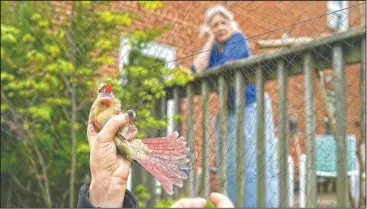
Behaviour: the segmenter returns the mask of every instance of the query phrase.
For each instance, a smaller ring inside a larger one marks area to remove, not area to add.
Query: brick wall
[[[252,54],[268,53],[277,49],[268,50],[260,49],[256,44],[258,40],[281,38],[282,33],[287,33],[292,37],[298,37],[307,36],[313,38],[331,35],[334,31],[327,26],[327,2],[219,2],[232,11],[240,28],[248,38]],[[114,2],[111,7],[115,11],[128,10],[132,11],[141,20],[134,20],[133,27],[129,28],[122,28],[118,30],[131,30],[145,27],[149,28],[165,24],[169,24],[173,26],[171,31],[166,32],[154,41],[176,47],[176,65],[184,65],[189,66],[205,41],[198,38],[199,28],[203,23],[205,11],[218,2],[193,2],[163,2],[163,7],[159,9],[150,11],[141,8],[137,2]],[[359,94],[359,65],[347,67],[347,110],[348,133],[358,135],[359,131],[354,122],[359,120],[360,103]],[[288,90],[289,102],[289,114],[296,117],[298,124],[298,129],[305,131],[304,116],[304,75],[290,77]],[[196,167],[201,166],[202,124],[201,97],[197,95],[194,99],[195,143]],[[210,141],[210,150],[214,151],[214,120],[219,108],[216,94],[211,94],[209,98],[210,102]],[[276,128],[278,124],[277,99],[277,80],[266,82],[265,89],[272,97],[272,108]],[[361,19],[361,11],[359,6],[353,6],[360,2],[349,2],[350,26],[360,25]],[[323,122],[324,112],[320,104],[320,95],[316,96],[316,102],[317,134],[324,134]],[[182,98],[181,105],[181,112],[184,116],[181,131],[182,135],[186,136],[186,101]],[[296,167],[298,167],[298,160],[296,156],[294,143],[291,139],[289,150],[295,161]],[[304,151],[304,136],[300,135],[301,150]],[[214,152],[211,152],[211,164],[214,164]]]
[[[292,37],[307,36],[313,38],[331,35],[334,31],[327,27],[327,1],[318,2],[314,1],[310,2],[303,1],[295,2],[290,1],[284,2],[245,2],[223,1],[219,3],[232,11],[240,28],[248,38],[252,54],[268,53],[277,49],[268,50],[260,49],[256,44],[258,40],[281,38],[282,33],[287,33]],[[155,10],[145,10],[135,1],[112,2],[108,9],[116,11],[131,11],[136,18],[130,28],[121,27],[116,28],[116,32],[126,31],[170,24],[173,28],[156,39],[155,42],[167,44],[176,48],[176,65],[184,65],[189,66],[205,41],[198,38],[200,25],[203,24],[205,11],[218,2],[201,1],[187,2],[189,1],[163,2],[163,8]],[[347,107],[348,134],[354,134],[358,136],[359,130],[355,123],[359,118],[360,107],[359,88],[359,65],[347,66]],[[289,113],[297,119],[298,127],[301,131],[305,131],[304,116],[304,75],[290,77],[288,90],[289,102]],[[195,144],[196,165],[201,166],[200,150],[202,137],[202,129],[201,98],[198,96],[194,98]],[[274,76],[275,81],[266,82],[265,89],[271,96],[273,114],[276,128],[278,124],[277,99],[277,82]],[[361,7],[356,5],[362,3],[357,1],[349,1],[349,21],[350,27],[361,24]],[[320,96],[319,93],[316,97],[316,104],[317,134],[324,134],[323,122],[324,112],[320,104]],[[218,111],[218,105],[217,96],[213,94],[210,97],[210,133],[213,133],[215,116]],[[118,75],[118,53],[116,52],[115,65],[106,66],[100,71],[104,74]],[[185,117],[186,105],[185,98],[181,103],[181,112],[185,116],[182,124],[181,135],[186,135]],[[298,165],[295,153],[294,142],[290,141],[290,152]],[[209,149],[214,150],[214,134],[210,136],[211,144]],[[301,147],[304,151],[304,136],[301,136]],[[211,163],[213,164],[214,153],[211,151]]]

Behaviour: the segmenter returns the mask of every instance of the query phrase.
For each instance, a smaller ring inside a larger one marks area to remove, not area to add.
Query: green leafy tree
[[[114,64],[114,55],[118,49],[121,36],[128,36],[137,43],[146,44],[166,29],[150,30],[143,30],[130,34],[118,32],[117,26],[130,27],[134,20],[130,13],[108,10],[109,3],[88,1],[80,2],[73,1],[69,3],[70,11],[58,12],[58,6],[51,2],[1,2],[1,152],[1,176],[9,182],[2,192],[8,193],[10,197],[7,205],[14,204],[19,207],[66,207],[65,202],[69,199],[68,207],[75,207],[77,194],[75,190],[89,178],[89,146],[86,139],[86,124],[91,104],[94,100],[97,83],[102,77],[99,72],[102,66]],[[151,100],[165,95],[163,87],[187,82],[191,78],[180,71],[169,69],[149,69],[132,64],[126,71],[129,81],[124,90],[117,88],[117,94],[125,104],[137,109],[139,117],[137,124],[140,129],[140,136],[145,136],[147,128],[166,126],[164,122],[154,119],[150,114]],[[119,86],[119,79],[108,78],[115,84]],[[160,83],[161,76],[170,78]],[[140,48],[134,45],[133,49],[138,52]],[[136,77],[145,73],[145,77]],[[6,188],[14,188],[11,192]]]

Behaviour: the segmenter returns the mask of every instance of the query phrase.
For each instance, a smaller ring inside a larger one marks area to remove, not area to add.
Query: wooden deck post
[[[160,118],[166,120],[167,120],[167,98],[168,97],[165,96],[161,97],[160,106]],[[162,187],[162,199],[166,200],[170,200],[172,199],[172,195],[167,194]],[[162,137],[167,136],[167,128],[165,127],[166,128],[161,128],[160,132],[160,136]]]
[[[207,80],[203,80],[201,88],[202,92],[203,108],[203,133],[202,154],[202,182],[201,180],[202,188],[201,193],[204,198],[208,197],[210,192],[209,165],[210,161],[209,156],[209,135],[210,137],[209,128],[209,84]]]
[[[244,91],[245,87],[244,76],[243,71],[239,70],[235,72],[235,76],[236,106],[236,154],[237,158],[236,165],[236,207],[244,207],[244,185],[245,185],[243,176],[244,170],[244,156],[243,158],[244,152],[244,120],[245,100]]]
[[[173,111],[173,115],[176,116],[180,114],[180,102],[179,91],[179,87],[175,87],[173,90],[173,96],[174,104]],[[173,120],[174,127],[173,131],[178,131],[176,132],[180,133],[180,128],[181,128],[179,120]],[[178,199],[180,194],[180,190],[179,188],[175,186],[173,189],[174,191],[173,198]]]
[[[265,173],[266,166],[265,165],[265,155],[266,157],[265,148],[265,140],[264,117],[264,79],[263,70],[259,64],[256,68],[256,101],[257,135],[257,207],[261,208],[265,207],[265,182],[266,178]]]
[[[228,86],[226,81],[223,75],[222,74],[219,78],[219,120],[219,153],[217,153],[217,158],[219,166],[218,179],[219,191],[224,194],[226,195],[227,193],[228,182],[227,181],[227,175],[226,175],[228,167],[227,157],[228,145],[227,143],[228,139],[227,140],[228,132]]]
[[[347,110],[346,101],[346,93],[344,61],[343,49],[340,44],[336,44],[333,48],[332,53],[332,60],[334,75],[334,80],[336,100],[335,110],[336,126],[336,137],[337,151],[336,155],[337,161],[337,177],[336,181],[337,185],[337,207],[346,207],[347,191],[347,162],[345,149],[346,147],[346,114]]]
[[[194,130],[193,111],[193,93],[194,89],[193,88],[193,84],[189,83],[186,88],[187,96],[187,145],[190,149],[191,154],[190,156],[189,171],[188,169],[187,189],[186,193],[189,197],[193,198],[195,196],[194,189],[194,182],[195,184],[194,178],[194,174],[195,158],[194,134]]]
[[[316,171],[316,167],[315,162],[316,158],[315,145],[315,137],[316,125],[314,96],[314,91],[315,91],[313,83],[315,82],[316,77],[315,75],[314,62],[311,51],[305,54],[304,63],[305,93],[305,114],[306,118],[305,125],[305,142],[306,146],[305,150],[307,158],[306,159],[306,195],[306,207],[311,208],[315,208],[317,204],[317,198],[316,194],[317,192]]]
[[[285,67],[285,62],[282,58],[278,62],[278,67],[277,71],[278,75],[278,93],[279,97],[278,102],[279,112],[278,110],[279,120],[278,126],[279,128],[279,171],[279,183],[280,193],[279,197],[280,207],[288,207],[289,200],[288,193],[289,195],[288,187],[289,189],[288,182],[288,133],[287,129],[288,117],[288,108],[287,85],[288,85],[287,78],[288,76]]]

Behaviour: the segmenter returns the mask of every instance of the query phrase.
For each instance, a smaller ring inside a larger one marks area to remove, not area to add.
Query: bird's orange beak
[[[111,102],[111,98],[109,97],[103,97],[98,100],[100,100],[100,104],[105,105],[109,105]]]

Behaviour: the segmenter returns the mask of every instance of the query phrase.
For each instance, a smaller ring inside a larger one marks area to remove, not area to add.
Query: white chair
[[[316,176],[321,177],[337,177],[336,166],[336,146],[334,141],[333,136],[328,135],[326,136],[316,136]],[[349,152],[347,152],[347,158],[350,158],[352,167],[348,169],[347,174],[350,178],[351,182],[350,187],[353,197],[356,203],[358,201],[359,191],[359,167],[358,160],[356,156],[356,141],[355,136],[348,136],[347,141],[347,145]],[[300,186],[299,193],[299,205],[300,208],[304,208],[306,205],[306,155],[302,154],[300,158],[299,175]]]

